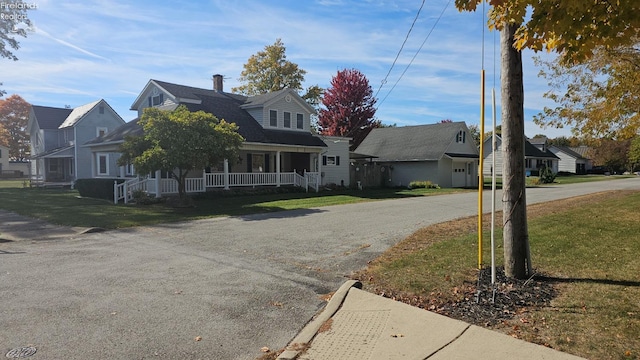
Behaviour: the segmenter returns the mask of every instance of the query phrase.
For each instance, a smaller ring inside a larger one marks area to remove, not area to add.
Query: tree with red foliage
[[[320,134],[332,136],[344,136],[353,138],[352,148],[357,147],[371,129],[380,127],[380,121],[374,118],[376,110],[374,106],[376,102],[372,89],[365,75],[355,69],[345,69],[337,72],[331,81],[331,87],[326,90],[322,99],[323,108],[319,112],[318,126]]]
[[[28,122],[31,105],[16,93],[5,99],[0,99],[0,143],[9,147],[9,157],[13,160],[25,160],[29,157],[30,151],[29,135],[26,130]]]

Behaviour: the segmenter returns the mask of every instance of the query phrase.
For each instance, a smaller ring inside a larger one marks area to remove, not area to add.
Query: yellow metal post
[[[478,189],[478,269],[482,269],[483,255],[482,257],[483,247],[483,223],[482,219],[483,211],[483,197],[484,177],[483,172],[484,150],[484,136],[485,128],[484,130],[485,107],[485,72],[483,68],[481,72],[481,104],[480,127],[480,137],[478,178],[479,182]]]

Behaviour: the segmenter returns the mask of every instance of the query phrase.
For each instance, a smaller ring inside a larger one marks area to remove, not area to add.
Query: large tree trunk
[[[522,60],[521,52],[514,48],[514,34],[519,25],[515,24],[506,24],[502,30],[500,38],[501,50],[501,97],[503,169],[503,219],[504,227],[503,232],[505,272],[507,276],[520,279],[527,278],[530,272],[528,231],[527,226],[526,206],[524,152],[524,113],[523,102],[524,98],[523,83]]]

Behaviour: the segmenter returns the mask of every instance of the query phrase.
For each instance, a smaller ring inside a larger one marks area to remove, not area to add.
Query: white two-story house
[[[286,173],[318,173],[320,185],[332,183],[349,186],[349,163],[348,138],[329,139],[313,134],[311,130],[311,116],[315,110],[293,90],[287,89],[251,97],[224,92],[222,75],[214,75],[212,89],[205,89],[175,84],[157,80],[150,80],[132,104],[131,109],[137,111],[139,117],[111,133],[93,140],[86,144],[94,154],[107,157],[106,162],[113,164],[120,155],[118,148],[127,134],[139,135],[143,133],[137,122],[146,107],[155,107],[165,110],[172,110],[183,104],[191,111],[204,111],[238,126],[238,132],[245,138],[238,159],[228,159],[222,164],[214,164],[209,168],[205,169],[205,173],[220,174],[224,173],[228,181],[230,174],[275,174],[271,176],[243,176],[252,181],[262,178],[280,178],[279,174]],[[107,173],[97,175],[107,177],[129,177],[133,172],[130,167],[109,168]],[[251,185],[263,185],[259,182],[255,184],[235,184],[244,186]]]

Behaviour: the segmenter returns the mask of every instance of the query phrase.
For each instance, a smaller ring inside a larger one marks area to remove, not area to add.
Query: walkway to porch
[[[295,171],[287,173],[204,173],[202,178],[187,178],[185,181],[185,189],[187,193],[196,193],[205,192],[210,188],[219,188],[228,189],[231,187],[246,187],[291,185],[301,187],[309,191],[309,187],[319,192],[321,177],[319,172],[304,172],[302,176]],[[134,192],[141,191],[152,194],[157,198],[167,195],[178,193],[178,184],[176,180],[171,178],[161,178],[158,172],[155,178],[148,177],[131,179],[119,184],[114,181],[114,203],[116,204],[122,199],[125,204],[132,200]]]

